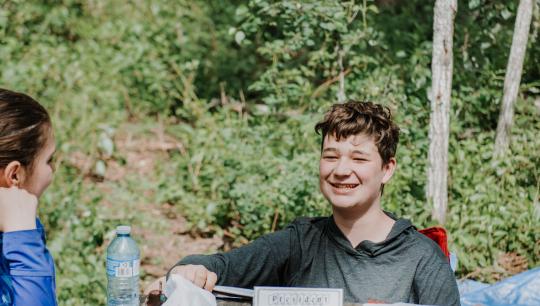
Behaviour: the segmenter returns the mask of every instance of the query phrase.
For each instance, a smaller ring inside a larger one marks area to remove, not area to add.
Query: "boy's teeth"
[[[356,184],[334,184],[335,187],[340,188],[347,188],[351,189],[356,187]]]

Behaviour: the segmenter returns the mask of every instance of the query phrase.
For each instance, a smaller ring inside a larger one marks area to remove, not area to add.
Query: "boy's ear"
[[[18,161],[11,161],[0,173],[1,175],[0,180],[0,184],[8,188],[15,186],[15,187],[19,187],[22,183],[24,179],[25,172],[22,164]]]
[[[397,165],[397,163],[396,159],[392,157],[384,166],[383,164],[383,168],[385,171],[384,178],[383,176],[382,183],[385,184],[392,178],[390,177],[392,177]]]

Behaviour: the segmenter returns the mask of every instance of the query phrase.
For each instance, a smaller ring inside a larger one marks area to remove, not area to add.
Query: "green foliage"
[[[162,170],[168,173],[160,184],[167,187],[159,192],[160,201],[179,204],[199,231],[218,230],[216,226],[229,230],[241,241],[245,241],[245,237],[251,239],[274,228],[281,228],[297,216],[306,214],[315,216],[330,211],[318,191],[317,165],[318,149],[312,130],[313,122],[309,116],[301,115],[288,119],[287,124],[278,129],[277,123],[254,124],[227,111],[221,111],[212,118],[200,119],[195,127],[187,129],[181,125],[169,127],[169,132],[183,140],[184,145],[189,149],[187,153],[173,156],[175,167]],[[238,227],[230,227],[232,221]]]
[[[91,169],[103,167],[110,161],[127,164],[111,145],[116,129],[128,120],[138,127],[155,126],[157,120],[167,122],[166,132],[182,142],[182,150],[171,151],[166,162],[156,161],[156,174],[142,182],[129,177],[120,182],[89,180],[81,170],[66,162],[59,167],[54,184],[42,199],[40,209],[48,231],[49,245],[57,264],[59,301],[63,304],[103,305],[105,295],[104,250],[115,224],[121,221],[145,223],[129,205],[138,201],[173,204],[199,234],[219,234],[229,236],[235,246],[283,226],[298,216],[330,214],[330,208],[318,190],[319,138],[312,129],[326,108],[337,100],[341,56],[347,98],[377,101],[391,108],[402,131],[398,154],[398,169],[383,197],[384,208],[411,219],[419,228],[434,225],[425,197],[429,115],[427,92],[431,82],[432,2],[420,1],[173,1],[62,1],[8,1],[0,3],[0,85],[28,93],[45,104],[53,116],[60,160],[68,161],[79,152],[88,158]],[[540,88],[539,10],[536,6],[516,110],[510,152],[503,160],[495,161],[491,154],[517,6],[517,2],[474,0],[459,3],[455,30],[453,87],[451,117],[449,204],[447,228],[451,236],[451,249],[457,251],[460,261],[459,275],[495,265],[499,254],[515,252],[528,258],[529,268],[540,264],[540,184],[538,170],[540,163],[540,109],[537,102]]]
[[[358,4],[353,1],[344,2],[320,1],[280,1],[276,2],[258,1],[250,1],[248,5],[239,7],[236,12],[243,20],[239,29],[235,32],[235,36],[246,38],[238,41],[241,45],[255,48],[263,60],[263,74],[248,88],[257,93],[265,103],[274,108],[287,107],[302,107],[320,104],[312,102],[335,100],[335,87],[329,88],[340,71],[338,60],[341,52],[344,59],[344,64],[354,74],[377,62],[371,54],[377,49],[379,33],[369,26],[370,15],[379,11],[373,3]]]

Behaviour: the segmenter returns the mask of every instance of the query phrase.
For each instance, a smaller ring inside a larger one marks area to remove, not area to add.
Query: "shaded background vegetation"
[[[119,223],[145,224],[133,203],[142,201],[168,205],[187,218],[193,235],[206,236],[217,235],[226,238],[226,248],[240,245],[260,235],[282,227],[299,215],[325,215],[331,211],[317,189],[319,139],[312,129],[324,110],[337,100],[340,51],[343,55],[347,98],[376,101],[391,107],[403,132],[398,151],[398,170],[383,199],[383,207],[411,220],[420,228],[433,225],[425,196],[429,114],[429,99],[433,5],[430,1],[246,1],[98,1],[65,0],[61,1],[2,1],[0,7],[0,86],[31,94],[47,106],[53,116],[58,144],[58,168],[54,184],[43,197],[40,212],[48,232],[49,245],[57,262],[60,304],[103,305],[105,293],[104,251],[113,229]],[[454,75],[451,116],[448,230],[451,248],[461,260],[457,274],[492,281],[516,272],[500,261],[503,257],[523,269],[539,266],[540,258],[540,81],[539,4],[537,0],[517,105],[510,152],[502,161],[493,161],[492,152],[506,66],[518,1],[461,0],[456,17],[454,45]],[[126,126],[141,135],[158,126],[178,143],[163,160],[156,160],[155,175],[140,179],[107,180],[112,166],[130,167],[130,160],[115,148],[118,134]]]

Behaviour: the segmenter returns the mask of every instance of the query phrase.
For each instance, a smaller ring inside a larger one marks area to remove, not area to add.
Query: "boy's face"
[[[39,152],[32,170],[29,177],[25,178],[23,185],[20,187],[35,195],[38,199],[47,187],[48,187],[52,180],[54,171],[52,158],[55,151],[55,142],[54,137],[51,133],[43,149]]]
[[[320,160],[320,188],[323,194],[332,205],[334,209],[342,209],[353,208],[368,209],[374,204],[379,204],[381,185],[389,181],[397,164],[393,157],[386,165],[383,165],[382,159],[372,138],[364,134],[359,134],[337,141],[335,137],[327,135],[324,140],[322,152]]]

